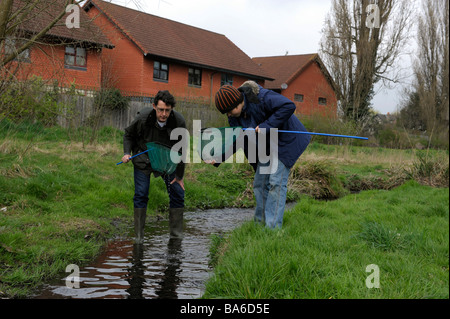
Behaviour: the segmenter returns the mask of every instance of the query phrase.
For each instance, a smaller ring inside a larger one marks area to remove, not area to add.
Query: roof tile
[[[71,13],[70,11],[65,14],[54,27],[49,30],[45,35],[80,42],[99,44],[104,46],[113,47],[112,43],[105,36],[95,23],[93,23],[86,13],[80,8],[80,28],[68,28],[65,23],[67,18]],[[35,34],[41,31],[59,15],[65,8],[65,2],[60,0],[42,0],[37,3],[35,8],[27,15],[26,20],[19,25],[19,29]],[[15,0],[13,6],[13,12],[15,12],[29,2],[22,0]]]
[[[256,63],[224,35],[174,21],[107,2],[98,0],[90,0],[93,4],[109,17],[116,25],[123,32],[146,54],[175,60],[190,64],[209,67],[215,69],[232,71],[238,73],[262,78],[271,79]]]
[[[271,89],[280,89],[283,83],[289,84],[290,81],[311,61],[317,58],[317,54],[306,54],[302,55],[298,55],[263,57],[256,57],[252,60],[257,63],[266,73],[271,75],[275,80],[270,82],[266,82],[266,88]]]

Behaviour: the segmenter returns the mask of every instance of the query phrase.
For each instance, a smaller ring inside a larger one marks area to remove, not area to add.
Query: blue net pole
[[[139,153],[131,157],[130,156],[130,160],[140,155],[148,152],[150,150],[146,150],[146,151]],[[118,163],[115,164],[118,165],[123,163],[123,161],[122,161]]]
[[[330,134],[324,133],[305,132],[301,131],[294,131],[282,130],[278,130],[278,132],[285,133],[307,134],[311,135],[328,136],[333,137],[350,138],[355,139],[368,140],[368,138],[366,137],[353,136],[345,135]],[[253,128],[243,128],[243,130],[256,130]]]

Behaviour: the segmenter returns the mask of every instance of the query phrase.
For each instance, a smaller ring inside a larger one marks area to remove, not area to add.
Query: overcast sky
[[[318,52],[324,20],[331,7],[331,0],[218,0],[112,0],[113,3],[136,9],[162,17],[225,35],[250,57],[272,56],[316,53]],[[372,102],[374,109],[381,113],[394,112],[399,102],[399,89],[378,91]]]

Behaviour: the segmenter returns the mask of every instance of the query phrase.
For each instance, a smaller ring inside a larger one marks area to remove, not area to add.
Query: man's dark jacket
[[[137,154],[146,150],[147,150],[146,143],[153,142],[157,142],[165,145],[171,147],[180,141],[181,137],[176,140],[170,140],[170,134],[174,128],[186,128],[185,120],[181,114],[173,110],[171,112],[164,127],[159,127],[156,116],[156,111],[152,108],[145,108],[139,112],[135,120],[125,129],[125,133],[123,139],[123,144],[124,154]],[[132,159],[134,166],[148,175],[153,172],[156,177],[162,174],[153,170],[147,153],[145,153]],[[175,173],[177,178],[182,179],[184,175],[185,164],[182,160],[177,166]]]

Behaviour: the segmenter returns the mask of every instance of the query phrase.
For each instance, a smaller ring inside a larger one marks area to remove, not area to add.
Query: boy
[[[257,134],[264,134],[269,133],[269,129],[274,128],[279,130],[298,131],[308,131],[294,114],[296,107],[294,103],[285,97],[275,92],[263,88],[253,81],[247,81],[238,89],[229,85],[222,86],[216,94],[215,99],[215,105],[222,114],[227,114],[229,125],[233,127],[240,126],[244,128],[254,128]],[[261,162],[256,153],[256,163],[250,163],[255,170],[255,174],[253,187],[256,201],[255,221],[264,222],[266,226],[273,229],[282,227],[283,218],[286,199],[287,185],[290,170],[309,144],[311,136],[306,134],[278,133],[278,153],[274,160],[278,161],[275,171],[267,172],[268,163]],[[245,155],[249,160],[248,143],[244,150]]]

